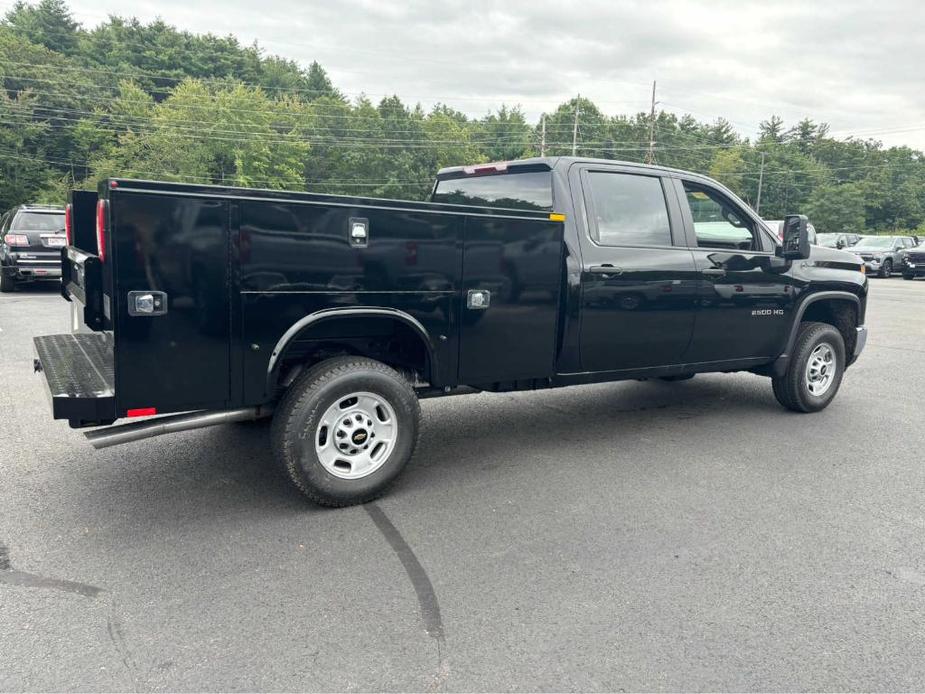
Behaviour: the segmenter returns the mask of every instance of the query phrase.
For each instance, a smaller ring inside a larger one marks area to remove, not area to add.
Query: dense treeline
[[[574,99],[543,116],[544,126],[528,122],[520,108],[507,106],[476,120],[444,104],[427,111],[392,96],[376,102],[362,96],[350,99],[336,89],[317,62],[306,68],[228,37],[184,33],[159,21],[148,24],[115,17],[89,30],[75,22],[63,0],[42,0],[36,5],[17,3],[0,25],[0,207],[36,200],[61,202],[70,187],[94,187],[97,180],[110,175],[379,196],[421,198],[428,194],[434,171],[442,166],[538,155],[545,138],[546,154],[570,154],[576,108],[579,112],[577,146],[580,155],[642,162],[649,142],[650,115],[606,115],[587,99]],[[775,115],[761,123],[756,140],[743,139],[723,118],[709,123],[663,111],[656,115],[657,160],[660,164],[709,173],[756,206],[762,158],[764,163],[760,208],[766,219],[797,211],[807,213],[821,231],[913,229],[925,226],[925,165],[921,152],[905,147],[886,148],[872,139],[833,139],[825,124],[806,119],[789,128]]]

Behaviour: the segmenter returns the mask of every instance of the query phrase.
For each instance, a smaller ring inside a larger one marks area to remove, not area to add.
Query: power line
[[[655,154],[655,120],[656,116],[655,112],[656,104],[656,82],[653,80],[652,87],[652,92],[650,118],[649,129],[649,147],[646,156],[646,164],[655,164],[656,159]]]
[[[112,75],[121,79],[130,79],[134,77],[141,77],[169,82],[177,84],[189,80],[197,80],[205,82],[215,82],[232,81],[243,86],[269,91],[277,91],[289,94],[314,94],[320,96],[331,95],[330,90],[299,87],[283,87],[245,81],[231,75],[223,76],[216,75],[200,76],[191,75],[173,76],[160,73],[145,72],[132,66],[126,69],[99,68],[71,65],[50,65],[4,60],[1,64],[32,68]],[[405,98],[414,98],[437,102],[445,100],[460,101],[474,101],[483,102],[496,100],[496,96],[437,95],[415,94],[406,94]],[[398,95],[392,92],[346,92],[336,89],[335,93],[359,98],[373,96],[387,98]],[[597,103],[614,104],[622,104],[641,103],[637,98],[630,100],[604,100]],[[552,99],[538,98],[518,98],[516,102],[549,103]],[[149,43],[138,43],[135,45],[149,50],[157,47]],[[497,66],[492,66],[491,70],[497,70]],[[169,92],[154,92],[163,94]]]

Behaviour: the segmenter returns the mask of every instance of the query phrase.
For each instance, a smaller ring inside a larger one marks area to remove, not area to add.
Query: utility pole
[[[580,94],[578,94],[576,98],[576,105],[573,129],[572,152],[572,156],[576,156],[577,152],[577,139],[580,108]]]
[[[759,174],[758,188],[757,193],[755,210],[756,214],[760,214],[760,206],[762,189],[763,179],[763,175],[765,160],[765,152],[761,152],[761,158]]]
[[[653,81],[650,116],[649,139],[649,147],[646,155],[645,162],[648,164],[655,164],[656,160],[655,153],[655,108],[657,103],[655,98],[656,92],[656,82]]]
[[[545,112],[541,117],[541,136],[540,153],[541,157],[546,157],[546,133]]]

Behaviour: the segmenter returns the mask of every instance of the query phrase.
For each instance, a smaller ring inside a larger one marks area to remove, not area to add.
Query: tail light
[[[65,226],[66,242],[68,246],[73,245],[73,208],[72,204],[67,204],[65,208]]]
[[[11,247],[16,246],[29,246],[29,239],[27,235],[21,234],[16,234],[8,233],[4,238],[4,242],[6,245]]]
[[[96,232],[98,256],[101,262],[105,262],[106,254],[106,250],[107,230],[106,226],[107,220],[107,208],[108,204],[105,199],[100,199],[97,204],[96,215]]]

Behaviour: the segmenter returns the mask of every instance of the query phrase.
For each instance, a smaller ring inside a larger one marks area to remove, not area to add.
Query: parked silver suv
[[[902,267],[901,252],[916,245],[914,239],[909,236],[865,236],[855,245],[849,249],[863,260],[869,273],[873,273],[880,277],[885,278],[891,276],[894,270],[899,271]]]

